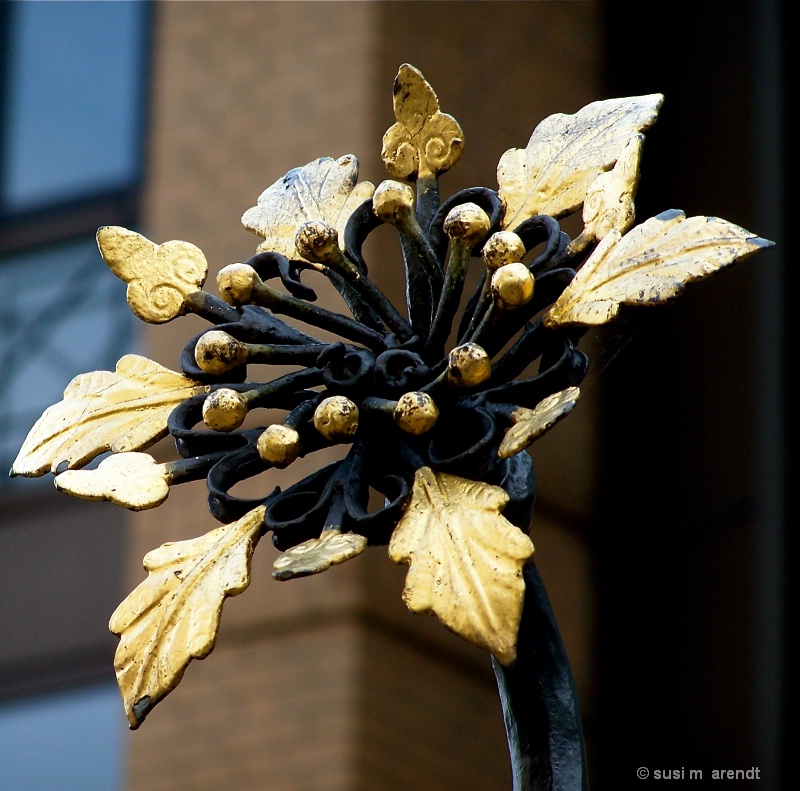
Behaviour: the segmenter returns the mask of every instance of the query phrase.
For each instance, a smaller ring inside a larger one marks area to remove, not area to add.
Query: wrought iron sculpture
[[[113,613],[109,628],[121,638],[114,663],[131,729],[138,727],[156,704],[178,684],[190,660],[207,656],[214,647],[224,599],[248,588],[252,552],[267,531],[281,553],[272,574],[278,581],[318,573],[360,554],[368,545],[388,545],[391,560],[409,565],[403,598],[413,612],[434,613],[446,627],[491,653],[504,712],[516,790],[587,788],[579,708],[568,663],[535,561],[529,531],[535,492],[533,466],[526,448],[574,408],[589,361],[576,345],[589,327],[612,321],[621,310],[670,302],[692,281],[710,276],[772,243],[721,219],[668,211],[634,226],[634,202],[644,132],[655,122],[663,97],[657,94],[594,102],[573,115],[551,115],[534,130],[526,147],[505,152],[498,165],[498,189],[472,187],[439,202],[438,177],[459,161],[465,143],[457,120],[440,111],[437,95],[416,68],[403,64],[394,83],[395,124],[384,134],[382,158],[392,179],[377,186],[359,181],[356,157],[322,158],[291,171],[266,189],[241,221],[263,239],[252,259],[222,268],[217,279],[219,298],[202,290],[208,267],[202,251],[187,242],[154,243],[125,227],[101,227],[96,235],[102,259],[127,285],[127,304],[145,322],[163,324],[191,311],[214,325],[185,344],[178,374],[138,355],[123,356],[114,370],[79,375],[32,428],[12,467],[12,474],[39,476],[51,471],[60,491],[137,510],[159,506],[176,483],[207,478],[209,511],[223,525],[196,539],[164,544],[143,559],[148,576]],[[406,312],[398,310],[370,279],[361,248],[369,234],[384,222],[396,226],[406,279]],[[335,444],[350,445],[345,456],[288,487],[248,500],[230,494],[235,483]],[[351,316],[320,307],[301,275],[310,270],[324,275],[339,292]],[[264,383],[247,379],[251,365],[290,364],[298,370]],[[179,458],[163,464],[142,451],[170,433]],[[245,428],[245,417],[264,408],[286,412],[282,422]],[[481,258],[482,273],[475,292],[463,301],[466,272],[473,258]],[[573,240],[561,229],[559,219],[582,210],[583,230]],[[279,319],[293,318],[342,339],[327,343]],[[383,503],[370,504],[370,487],[383,495]],[[519,378],[538,359],[536,375]],[[110,451],[94,469],[86,465]]]

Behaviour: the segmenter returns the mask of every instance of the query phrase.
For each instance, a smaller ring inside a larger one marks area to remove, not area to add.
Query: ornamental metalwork
[[[464,134],[420,72],[406,63],[393,83],[395,123],[384,135],[381,156],[391,178],[376,186],[359,180],[355,156],[324,157],[292,170],[269,186],[242,216],[243,225],[262,239],[251,259],[223,267],[216,278],[217,296],[203,289],[209,269],[203,251],[183,240],[157,243],[123,227],[101,227],[96,234],[101,258],[127,286],[127,304],[141,320],[158,325],[192,312],[211,326],[187,342],[176,372],[138,355],[123,356],[114,370],[78,375],[32,428],[12,467],[12,475],[54,474],[57,489],[88,500],[107,500],[134,511],[156,507],[183,481],[207,479],[209,512],[221,525],[195,539],[164,544],[143,558],[148,577],[112,613],[109,629],[120,637],[114,665],[131,729],[137,728],[180,680],[190,662],[213,651],[225,599],[248,588],[252,553],[267,533],[280,551],[272,576],[283,581],[322,572],[375,546],[387,546],[390,560],[408,566],[403,599],[411,612],[435,614],[447,628],[491,653],[504,711],[515,789],[587,788],[579,708],[570,669],[533,555],[529,533],[535,489],[532,461],[525,449],[576,408],[590,359],[578,345],[588,328],[613,321],[621,313],[671,302],[692,282],[716,274],[773,243],[720,218],[667,211],[636,225],[634,204],[644,134],[656,120],[663,98],[659,93],[593,102],[573,115],[553,114],[536,127],[525,147],[508,150],[497,165],[497,189],[473,187],[440,200],[438,178],[461,159]],[[370,279],[362,247],[371,233],[384,223],[395,227],[402,252],[407,305],[398,309]],[[230,493],[238,482],[335,445],[347,446],[344,456],[290,485],[247,500]],[[303,274],[323,274],[341,296],[347,312],[320,307]],[[175,460],[159,463],[144,450],[168,434],[174,439]],[[297,369],[266,381],[251,379],[251,368],[275,365]],[[581,232],[571,239],[558,221],[581,212]],[[480,267],[477,288],[465,295],[468,267]]]

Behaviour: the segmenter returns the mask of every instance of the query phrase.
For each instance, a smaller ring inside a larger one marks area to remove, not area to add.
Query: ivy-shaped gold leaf
[[[353,211],[374,193],[374,185],[369,182],[357,183],[359,166],[357,159],[350,154],[335,160],[329,157],[324,157],[292,170],[265,190],[259,197],[256,206],[247,209],[240,220],[247,229],[265,239],[257,248],[259,252],[270,251],[279,253],[291,259],[301,259],[296,249],[295,238],[298,230],[304,223],[314,220],[323,221],[337,228],[341,247],[344,228]]]
[[[501,156],[497,171],[499,194],[506,206],[503,227],[512,230],[529,217],[540,214],[558,217],[572,212],[581,207],[589,187],[599,174],[612,169],[631,138],[651,127],[656,120],[664,97],[659,94],[592,102],[573,115],[557,114],[549,116],[536,127],[525,149],[510,149]]]
[[[28,434],[12,466],[11,474],[35,477],[64,466],[68,469],[82,466],[104,451],[120,453],[145,449],[166,435],[168,415],[179,404],[192,395],[207,392],[209,388],[139,355],[126,355],[117,362],[116,372],[98,371],[76,376],[65,389],[63,400],[45,410]]]
[[[104,226],[97,231],[97,243],[103,259],[114,274],[128,284],[127,301],[134,314],[145,322],[156,324],[165,323],[185,313],[185,298],[202,288],[208,273],[208,264],[202,251],[194,245],[187,242],[175,240],[158,245],[137,233],[120,226]]]
[[[520,408],[516,409],[512,415],[513,426],[506,432],[498,450],[499,458],[508,458],[525,449],[536,439],[544,434],[571,411],[580,395],[580,389],[576,387],[570,387],[564,390],[548,396],[538,403],[534,409]]]
[[[412,180],[421,177],[434,177],[454,166],[460,158],[464,146],[463,133],[459,124],[453,117],[440,111],[438,99],[431,86],[417,69],[407,63],[400,67],[393,86],[394,96],[393,103],[396,122],[384,135],[381,156],[388,171],[394,178]]]
[[[156,463],[152,457],[145,453],[130,452],[113,455],[103,460],[95,470],[68,470],[56,476],[54,483],[59,490],[81,499],[99,501],[109,501],[126,508],[136,511],[157,507],[166,499],[169,493],[169,476],[164,465]]]
[[[503,664],[511,664],[516,656],[516,643],[524,596],[523,567],[534,551],[529,537],[501,515],[509,496],[499,487],[424,468],[417,471],[411,497],[391,537],[388,554],[395,563],[409,563],[403,598],[412,612],[435,614],[445,626],[469,641],[491,652]]]
[[[328,529],[322,531],[319,537],[310,539],[290,548],[280,555],[273,563],[273,578],[283,581],[290,579],[320,573],[335,565],[340,564],[360,554],[367,546],[367,537],[354,533],[343,533],[336,529]]]
[[[259,506],[234,523],[220,527],[196,539],[165,544],[145,556],[143,564],[149,575],[119,606],[112,615],[109,624],[110,631],[121,637],[115,656],[116,674],[131,729],[137,728],[157,703],[178,685],[190,660],[205,658],[214,648],[225,598],[238,595],[249,586],[252,554],[260,537],[265,507]]]
[[[587,326],[605,324],[618,314],[621,305],[655,305],[671,301],[683,292],[687,283],[712,275],[773,243],[727,221],[714,217],[698,216],[687,218],[683,212],[671,210],[648,220],[622,237],[618,231],[610,232],[597,247],[562,294],[543,316],[543,322],[548,328],[575,324]]]

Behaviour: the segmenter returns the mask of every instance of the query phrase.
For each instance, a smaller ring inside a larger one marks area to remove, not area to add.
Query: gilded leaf
[[[418,613],[433,613],[451,630],[494,655],[504,664],[510,664],[516,658],[516,643],[524,596],[523,567],[534,551],[529,537],[501,515],[509,497],[500,487],[434,471],[424,466],[417,472],[410,500],[392,535],[389,546],[390,558],[397,563],[410,563],[402,597],[409,609]]]
[[[119,226],[105,226],[97,231],[97,242],[102,257],[113,273],[128,284],[127,299],[130,308],[137,317],[149,323],[158,324],[169,321],[185,313],[185,298],[202,288],[208,273],[207,261],[201,250],[191,243],[174,240],[158,245],[139,234]]]
[[[540,214],[556,217],[576,211],[583,202],[589,187],[599,174],[612,169],[631,138],[651,127],[656,120],[663,98],[661,94],[648,95],[593,102],[573,115],[557,114],[549,116],[536,127],[525,149],[511,149],[504,153],[498,165],[497,173],[500,196],[507,206],[502,226],[512,230],[529,217]]]
[[[434,176],[449,170],[460,158],[464,145],[462,128],[453,117],[440,111],[438,99],[431,86],[417,69],[406,63],[399,70],[394,83],[394,112],[397,122],[384,133],[381,156],[388,171],[395,179],[415,179],[419,176]]]
[[[68,470],[56,476],[54,483],[59,490],[81,499],[109,501],[126,508],[137,511],[155,507],[161,504],[169,495],[169,477],[164,466],[156,463],[152,457],[143,453],[129,452],[110,456],[102,461],[95,470]]]
[[[238,595],[249,586],[252,554],[260,536],[265,508],[261,505],[234,523],[220,527],[196,539],[165,544],[145,556],[143,564],[149,575],[119,606],[110,618],[109,629],[121,638],[115,656],[116,674],[131,728],[136,729],[156,704],[178,685],[191,659],[204,659],[214,648],[225,598]]]
[[[355,156],[347,155],[335,160],[329,157],[324,157],[292,170],[265,190],[259,197],[256,206],[246,210],[241,219],[244,227],[265,239],[257,248],[259,252],[270,251],[277,252],[291,259],[300,258],[295,246],[295,235],[304,223],[314,220],[323,221],[337,228],[342,247],[344,228],[353,211],[373,194],[374,186],[369,182],[357,183],[359,165]]]
[[[623,237],[616,230],[609,233],[597,247],[567,288],[543,316],[543,323],[550,328],[571,324],[600,325],[612,320],[618,313],[621,305],[654,305],[671,301],[682,293],[687,283],[712,275],[773,243],[731,223],[715,217],[698,216],[687,218],[681,211],[672,210],[661,214],[634,228]]]
[[[332,566],[342,563],[358,555],[366,548],[367,538],[355,533],[343,533],[336,529],[322,530],[320,537],[307,540],[285,551],[273,563],[273,577],[282,581],[323,572]]]
[[[537,404],[534,409],[518,408],[512,415],[513,425],[506,433],[498,451],[499,458],[508,458],[520,452],[529,446],[532,442],[551,428],[571,411],[580,395],[580,389],[576,387],[570,387],[545,398]]]
[[[639,165],[644,138],[643,135],[637,135],[628,142],[614,167],[596,177],[589,187],[584,200],[583,213],[584,230],[570,245],[570,253],[580,250],[593,241],[600,240],[614,229],[623,234],[633,225],[635,217],[634,198],[639,179]]]
[[[68,469],[82,466],[104,451],[119,453],[144,449],[166,435],[168,418],[173,408],[190,396],[207,391],[207,387],[139,355],[127,355],[119,360],[115,372],[97,371],[76,376],[65,389],[63,400],[45,410],[28,434],[11,469],[12,475],[38,476],[66,465]]]

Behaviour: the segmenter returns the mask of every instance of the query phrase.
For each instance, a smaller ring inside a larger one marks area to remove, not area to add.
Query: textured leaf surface
[[[103,259],[114,274],[128,284],[127,301],[135,315],[146,322],[157,324],[172,320],[185,312],[185,297],[203,287],[208,271],[207,261],[201,250],[194,245],[186,242],[175,240],[158,245],[139,234],[119,226],[104,226],[97,231],[97,243]]]
[[[623,237],[615,230],[603,239],[566,289],[543,317],[543,323],[552,328],[569,324],[600,325],[613,319],[618,313],[621,305],[653,305],[671,301],[682,293],[686,284],[714,274],[737,261],[773,244],[729,222],[715,217],[698,216],[687,218],[681,211],[670,211],[657,216],[634,228]]]
[[[576,387],[571,387],[542,399],[534,409],[518,408],[513,415],[514,424],[506,433],[497,454],[502,458],[508,458],[525,449],[536,439],[544,434],[571,411],[580,395],[580,389]]]
[[[592,102],[573,115],[557,114],[548,117],[535,128],[525,149],[511,149],[503,154],[498,165],[497,173],[500,196],[507,206],[503,226],[512,230],[524,220],[539,213],[558,217],[576,210],[583,202],[589,186],[599,174],[612,168],[630,139],[653,125],[663,100],[662,94],[649,95]]]
[[[414,179],[418,176],[430,176],[445,172],[459,160],[464,144],[461,127],[453,117],[440,111],[438,98],[430,85],[416,68],[405,63],[400,69],[394,83],[394,111],[397,122],[384,133],[382,152],[382,157],[387,170],[393,177],[403,179]]]
[[[417,471],[411,498],[391,537],[388,554],[395,563],[409,563],[403,598],[409,609],[418,613],[433,613],[451,630],[496,656],[503,664],[510,664],[516,658],[516,642],[524,595],[522,568],[534,551],[529,537],[501,515],[509,496],[499,487],[433,471],[424,467]]]
[[[121,637],[115,657],[116,673],[131,728],[137,728],[155,705],[179,683],[190,660],[206,658],[215,645],[224,598],[242,593],[249,585],[251,557],[259,538],[265,509],[261,505],[236,522],[216,529],[196,539],[166,544],[144,556],[144,565],[149,575],[120,605],[110,618],[109,629]]]
[[[138,511],[158,506],[166,499],[169,493],[168,477],[164,466],[156,463],[152,457],[143,453],[129,452],[111,456],[100,463],[95,470],[69,470],[56,476],[55,485],[59,490],[81,499],[109,501],[126,508]]]
[[[247,210],[240,219],[246,228],[264,238],[257,250],[277,252],[291,259],[299,259],[295,244],[295,237],[300,227],[308,221],[320,220],[338,228],[340,245],[343,245],[343,230],[352,212],[373,194],[374,186],[369,182],[357,183],[359,165],[355,156],[347,155],[335,160],[324,157],[292,170],[265,190],[259,197],[256,206]]]
[[[79,375],[65,388],[63,400],[47,409],[32,428],[12,466],[12,473],[35,477],[56,469],[64,462],[68,468],[80,467],[104,451],[119,453],[144,449],[167,434],[167,420],[173,408],[192,395],[207,391],[207,387],[139,355],[125,355],[118,363],[115,372],[99,371]]]
[[[358,555],[366,548],[367,538],[355,533],[343,533],[335,529],[323,530],[319,537],[307,540],[285,551],[273,563],[273,578],[283,581],[298,577],[307,576],[325,571],[333,565],[337,565]]]

